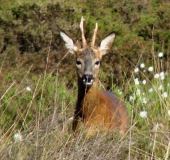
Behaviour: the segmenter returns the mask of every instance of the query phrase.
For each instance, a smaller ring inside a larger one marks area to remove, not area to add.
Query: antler
[[[87,45],[87,44],[84,34],[83,23],[85,20],[82,16],[80,24],[80,30],[82,35],[82,39],[83,47],[84,49]]]
[[[98,28],[98,24],[96,23],[93,35],[91,45],[91,47],[94,47],[95,45],[96,36]]]

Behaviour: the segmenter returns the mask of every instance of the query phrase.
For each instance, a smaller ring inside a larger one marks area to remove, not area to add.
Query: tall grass
[[[1,128],[0,133],[0,155],[1,159],[123,159],[169,159],[170,140],[169,136],[170,104],[169,98],[170,78],[167,70],[164,69],[163,64],[163,58],[154,53],[153,65],[149,66],[143,62],[137,64],[134,68],[134,72],[131,79],[122,86],[126,86],[122,88],[115,87],[111,89],[125,100],[128,108],[131,126],[124,137],[119,137],[119,135],[115,133],[111,133],[107,135],[99,134],[90,139],[85,139],[83,132],[74,137],[71,128],[72,118],[73,120],[74,105],[76,101],[77,88],[76,81],[72,89],[67,89],[66,85],[64,82],[64,77],[60,77],[59,74],[54,75],[44,72],[41,76],[32,75],[29,71],[23,70],[13,71],[3,77],[1,88],[0,111],[1,117],[0,124]],[[100,86],[103,86],[102,81]],[[47,59],[47,66],[48,64],[48,57]],[[104,78],[106,75],[102,75]],[[15,77],[21,77],[18,79]]]

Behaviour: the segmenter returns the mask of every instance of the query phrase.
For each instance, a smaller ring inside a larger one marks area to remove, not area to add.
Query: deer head
[[[98,28],[98,24],[96,22],[96,24],[93,35],[92,40],[90,45],[87,44],[84,34],[84,30],[83,25],[84,19],[82,16],[80,24],[80,28],[82,40],[82,46],[81,46],[73,41],[73,39],[68,36],[65,32],[61,31],[60,30],[60,34],[65,43],[66,48],[70,51],[69,52],[76,55],[76,64],[78,77],[82,82],[84,85],[89,87],[92,86],[93,83],[98,81],[98,76],[100,64],[103,54],[104,56],[109,51],[114,41],[115,37],[115,32],[112,32],[101,41],[98,46],[95,46],[95,42]]]

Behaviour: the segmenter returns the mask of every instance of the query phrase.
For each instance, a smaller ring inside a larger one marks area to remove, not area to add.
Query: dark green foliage
[[[110,32],[113,30],[116,31],[117,35],[113,51],[104,59],[104,63],[107,62],[110,69],[108,72],[113,72],[119,80],[113,79],[114,83],[121,84],[121,76],[116,72],[117,65],[116,61],[119,61],[122,68],[129,66],[129,62],[130,61],[132,65],[128,67],[128,71],[123,71],[128,75],[137,63],[141,53],[143,54],[143,61],[147,61],[149,66],[151,62],[147,60],[150,56],[152,46],[154,41],[154,54],[157,54],[157,52],[162,51],[169,57],[169,41],[170,37],[169,26],[169,14],[170,16],[169,3],[162,1],[153,1],[152,3],[140,0],[138,2],[134,1],[108,1],[104,0],[100,2],[83,1],[78,3],[76,1],[64,3],[48,3],[44,6],[37,3],[25,3],[12,7],[8,15],[5,14],[0,16],[1,37],[1,43],[0,52],[4,54],[9,46],[14,44],[18,46],[18,52],[24,55],[23,58],[27,54],[38,53],[39,56],[32,55],[32,64],[36,64],[32,67],[36,70],[40,70],[43,69],[46,57],[45,55],[50,47],[50,53],[53,66],[50,68],[54,67],[55,63],[60,60],[64,56],[63,49],[63,44],[58,33],[58,29],[63,29],[75,39],[80,40],[80,35],[78,30],[81,15],[85,17],[86,21],[85,27],[87,40],[91,39],[92,32],[95,24],[97,21],[99,24],[99,30],[97,43]],[[67,71],[64,63],[68,63],[73,60],[69,58],[60,65],[60,70],[66,70],[61,73],[65,76]],[[35,57],[41,58],[42,68],[40,66]],[[72,77],[68,76],[68,80],[70,81]],[[108,69],[104,67],[104,72]],[[2,13],[5,13],[2,7]],[[29,63],[27,61],[23,60],[25,63]],[[112,61],[108,61],[107,57],[111,60]],[[73,67],[73,63],[69,64]],[[13,52],[14,56],[17,53]],[[117,50],[115,50],[116,46]]]

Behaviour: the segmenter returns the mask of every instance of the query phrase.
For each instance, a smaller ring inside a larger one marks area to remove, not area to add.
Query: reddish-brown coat
[[[86,130],[88,135],[93,135],[97,133],[99,131],[103,131],[108,132],[111,130],[118,130],[122,136],[126,131],[127,131],[129,123],[127,110],[123,101],[120,99],[114,94],[110,92],[106,91],[102,91],[98,90],[98,82],[96,81],[90,89],[89,89],[86,94],[85,91],[81,90],[81,97],[79,94],[76,108],[75,115],[73,123],[73,131],[77,132],[82,122]],[[83,86],[79,86],[79,89],[83,89]],[[77,120],[82,117],[82,121]]]

